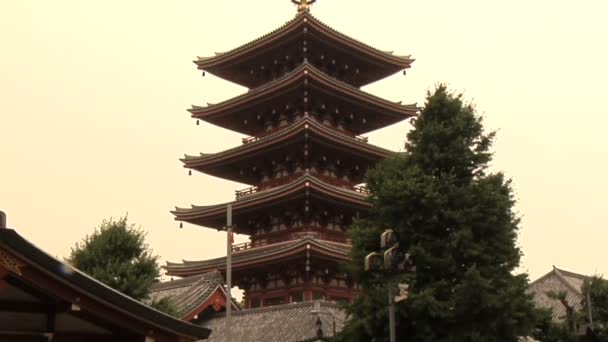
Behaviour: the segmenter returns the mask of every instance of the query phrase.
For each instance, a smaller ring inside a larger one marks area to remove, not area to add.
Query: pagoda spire
[[[315,3],[317,1],[315,0],[291,0],[293,3],[297,5],[297,10],[299,15],[300,14],[305,12],[309,12],[310,10],[311,5]]]

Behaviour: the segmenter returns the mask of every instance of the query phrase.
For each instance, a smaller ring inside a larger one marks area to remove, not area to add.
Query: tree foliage
[[[412,253],[417,270],[415,275],[406,280],[410,283],[410,294],[407,300],[397,305],[397,335],[399,341],[517,341],[518,337],[528,335],[533,326],[535,314],[530,296],[526,294],[527,278],[525,274],[513,275],[514,269],[519,265],[521,253],[516,243],[519,220],[513,209],[515,202],[510,181],[501,173],[492,173],[487,170],[493,156],[490,149],[495,134],[484,132],[481,118],[477,115],[473,106],[464,103],[461,95],[454,95],[442,85],[429,94],[424,108],[407,137],[406,152],[403,156],[384,161],[368,173],[367,182],[373,207],[368,218],[355,223],[352,229],[353,249],[349,270],[365,289],[349,309],[352,318],[343,332],[342,339],[346,341],[388,341],[386,275],[363,273],[363,259],[366,254],[380,249],[379,235],[387,226],[395,229],[400,237],[400,247]]]
[[[124,217],[117,220],[104,220],[94,233],[86,237],[72,248],[69,260],[75,267],[107,285],[137,300],[142,300],[147,298],[151,287],[161,273],[158,264],[158,257],[153,255],[145,243],[145,233],[126,222],[128,218]]]
[[[583,310],[582,308],[583,319],[585,323],[589,323],[591,321],[589,315],[589,302],[591,307],[592,328],[599,341],[608,342],[608,281],[599,276],[595,276],[585,283],[582,290],[583,296]]]
[[[157,300],[153,300],[149,302],[149,305],[154,308],[171,316],[175,317],[179,317],[178,314],[178,309],[175,303],[171,297],[163,297]]]

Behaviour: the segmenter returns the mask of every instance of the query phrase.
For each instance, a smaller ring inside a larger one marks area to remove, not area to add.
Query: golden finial
[[[305,12],[309,12],[310,10],[310,6],[317,0],[291,0],[293,3],[297,5],[297,8],[298,14]]]

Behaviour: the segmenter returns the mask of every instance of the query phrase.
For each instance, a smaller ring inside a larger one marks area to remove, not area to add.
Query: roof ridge
[[[554,266],[553,272],[557,275],[559,280],[562,281],[565,285],[576,293],[582,296],[582,291],[575,286],[570,283],[561,272],[560,270],[555,267]]]
[[[304,301],[306,302],[291,303],[269,306],[262,307],[249,309],[240,310],[232,313],[232,315],[243,315],[268,312],[288,310],[300,308],[310,306],[311,308],[315,306],[314,305],[315,301]],[[339,305],[337,303],[325,301],[319,301],[322,307],[330,307],[339,308]],[[213,314],[211,317],[225,317],[225,312]]]
[[[585,280],[591,279],[593,277],[573,272],[558,268],[554,266],[554,269],[558,271],[562,274],[566,276],[569,276]]]

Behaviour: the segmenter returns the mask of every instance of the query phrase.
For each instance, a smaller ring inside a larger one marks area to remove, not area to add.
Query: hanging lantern
[[[183,222],[180,222],[179,228],[183,228]]]
[[[205,76],[206,74],[204,70],[202,73],[202,76]]]
[[[198,120],[196,120],[196,125],[200,125],[200,121]]]
[[[189,176],[193,175],[192,174],[192,170],[189,170],[188,173]]]

